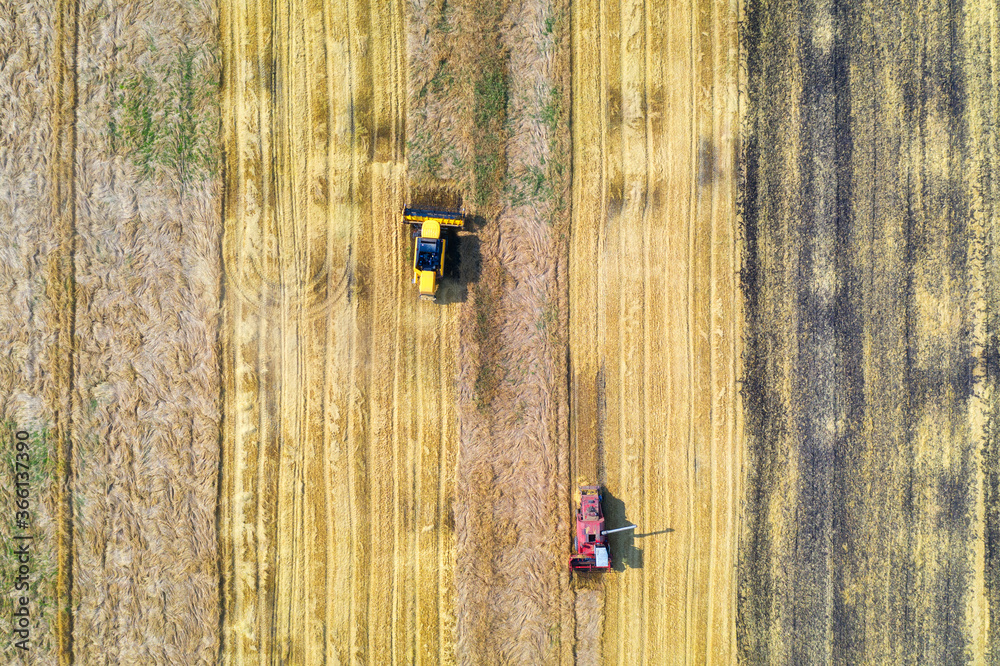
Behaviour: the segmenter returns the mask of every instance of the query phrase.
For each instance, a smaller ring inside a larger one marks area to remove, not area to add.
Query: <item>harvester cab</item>
[[[608,534],[626,530],[635,529],[635,525],[610,530],[606,530],[602,504],[602,495],[598,486],[585,486],[580,488],[580,505],[576,513],[576,532],[574,542],[574,554],[570,557],[569,564],[572,570],[584,572],[596,571],[602,572],[611,570],[611,552],[607,537]]]
[[[413,229],[413,283],[417,285],[420,299],[433,300],[437,291],[438,283],[444,272],[445,254],[447,243],[442,231],[448,228],[463,228],[465,220],[463,214],[437,210],[423,210],[406,207],[403,211],[403,221]]]

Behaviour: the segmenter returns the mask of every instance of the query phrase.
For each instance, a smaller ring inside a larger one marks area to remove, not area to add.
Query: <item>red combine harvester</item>
[[[574,540],[575,554],[570,557],[569,564],[572,570],[584,572],[597,571],[603,572],[611,569],[611,554],[606,534],[633,529],[635,525],[609,530],[604,530],[605,522],[601,504],[602,498],[599,486],[585,486],[580,488],[581,494],[580,506],[576,518],[576,536]]]

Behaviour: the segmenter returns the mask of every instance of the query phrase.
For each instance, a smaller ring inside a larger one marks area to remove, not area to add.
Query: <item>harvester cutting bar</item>
[[[410,224],[421,224],[430,220],[435,220],[442,226],[459,227],[463,227],[465,219],[461,213],[456,213],[444,211],[404,208],[403,213],[403,221]]]
[[[601,534],[604,535],[628,530],[632,530],[636,529],[637,525],[631,525],[629,526],[623,527],[610,530],[605,530],[601,531]]]

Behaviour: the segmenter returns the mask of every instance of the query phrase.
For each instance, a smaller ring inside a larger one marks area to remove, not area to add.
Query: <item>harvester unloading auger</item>
[[[413,283],[418,286],[420,299],[433,300],[438,287],[438,281],[443,277],[446,245],[446,240],[443,236],[442,229],[451,228],[463,228],[465,220],[464,215],[448,211],[415,209],[407,207],[403,209],[403,222],[410,225],[414,229],[413,264]]]
[[[574,541],[574,552],[569,561],[570,567],[576,571],[609,571],[611,567],[611,555],[610,548],[606,535],[627,530],[636,529],[636,524],[609,530],[604,529],[605,523],[602,506],[602,497],[599,486],[585,486],[580,488],[581,498],[576,518],[576,535]]]

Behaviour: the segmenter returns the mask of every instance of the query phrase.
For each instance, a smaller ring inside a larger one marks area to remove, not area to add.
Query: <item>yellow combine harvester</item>
[[[414,229],[413,264],[414,277],[413,281],[418,287],[420,299],[434,300],[438,285],[438,281],[443,275],[445,257],[446,241],[442,234],[442,228],[463,228],[465,220],[463,214],[434,210],[423,210],[411,208],[403,208],[403,221]]]

